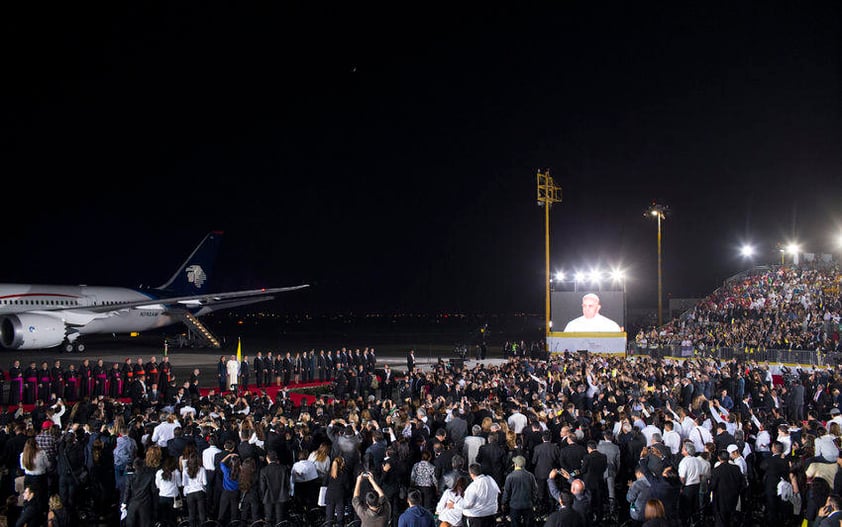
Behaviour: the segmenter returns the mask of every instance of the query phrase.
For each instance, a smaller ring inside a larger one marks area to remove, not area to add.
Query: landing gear
[[[68,353],[76,352],[83,353],[86,349],[86,345],[82,342],[78,340],[74,342],[66,342],[63,346],[63,350]]]

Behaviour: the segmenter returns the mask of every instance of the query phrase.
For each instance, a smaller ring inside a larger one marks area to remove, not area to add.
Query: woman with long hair
[[[251,457],[249,457],[242,461],[239,479],[240,497],[240,519],[249,524],[260,519],[260,508],[261,502],[259,488],[259,468],[255,459]]]
[[[235,452],[230,452],[220,461],[220,467],[222,474],[222,490],[220,498],[218,515],[217,520],[222,524],[228,523],[239,519],[239,483],[241,468],[241,461],[239,455]]]
[[[196,447],[194,442],[188,442],[185,447],[181,454],[178,458],[177,468],[183,473],[186,468],[187,461],[191,455],[197,451]]]
[[[448,488],[443,492],[435,511],[440,523],[438,527],[462,527],[463,523],[463,501],[465,488],[467,487],[467,480],[464,476],[460,476],[456,480],[452,489]]]
[[[340,454],[332,461],[330,470],[326,478],[326,507],[325,518],[340,527],[344,524],[345,503],[350,492],[350,484],[351,478],[344,459]]]
[[[160,468],[156,471],[155,480],[155,484],[158,490],[158,520],[167,522],[176,525],[178,513],[174,506],[176,498],[180,497],[180,487],[182,483],[181,473],[177,466],[177,460],[172,457],[167,457],[162,463]]]
[[[195,449],[186,459],[185,468],[182,473],[182,485],[190,527],[200,527],[207,520],[206,506],[207,508],[206,490],[208,482],[205,470],[199,457]]]
[[[161,447],[155,444],[153,444],[146,447],[144,459],[146,467],[152,470],[156,471],[161,467],[163,459],[163,455]]]
[[[310,453],[308,459],[314,463],[318,472],[319,476],[323,478],[327,473],[330,467],[331,458],[330,460],[331,443],[327,442],[322,442],[317,449]]]
[[[35,436],[27,438],[20,456],[20,466],[24,473],[24,487],[30,486],[36,490],[35,497],[43,506],[43,510],[46,511],[48,496],[48,490],[47,473],[52,466],[45,451],[38,447]]]

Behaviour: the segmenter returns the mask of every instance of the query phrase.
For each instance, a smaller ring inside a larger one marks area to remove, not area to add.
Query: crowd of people
[[[127,527],[175,524],[182,519],[197,527],[210,518],[224,525],[235,520],[278,522],[284,518],[328,519],[338,527],[359,519],[365,527],[490,527],[503,517],[515,527],[572,525],[590,527],[624,521],[645,525],[732,525],[758,514],[777,524],[818,522],[841,514],[842,473],[839,469],[842,372],[832,368],[792,371],[781,380],[764,364],[754,362],[563,354],[544,360],[515,356],[498,365],[483,363],[467,368],[441,362],[423,370],[409,353],[405,372],[371,362],[362,366],[379,385],[349,384],[345,396],[296,405],[281,392],[273,400],[261,391],[220,390],[140,404],[102,395],[38,405],[30,412],[0,411],[3,460],[2,485],[9,525],[44,526],[48,514],[66,519],[122,517]],[[335,378],[351,375],[360,367],[351,361],[336,370]]]
[[[840,336],[840,321],[842,317],[842,302],[840,294],[842,275],[838,266],[775,266],[732,279],[693,307],[686,315],[661,326],[640,330],[636,336],[637,344],[646,347],[664,347],[686,343],[694,349],[702,351],[723,347],[749,351],[768,349],[820,351],[824,353],[842,351],[842,340]]]
[[[696,354],[682,359],[581,353],[543,354],[539,346],[512,339],[503,344],[503,363],[481,361],[468,368],[460,360],[422,368],[409,349],[405,369],[379,363],[373,348],[219,358],[216,390],[199,390],[199,372],[177,384],[168,358],[128,359],[122,364],[31,364],[25,369],[16,360],[0,379],[6,386],[0,412],[0,486],[8,525],[33,527],[91,520],[134,527],[165,525],[264,521],[271,525],[294,518],[313,525],[323,520],[339,527],[358,520],[365,527],[490,527],[503,520],[513,527],[609,527],[623,522],[642,527],[773,524],[828,527],[842,520],[842,412],[842,371],[835,365],[793,370],[752,360],[750,354],[727,360]],[[840,276],[837,270],[779,267],[732,280],[680,319],[640,335],[657,346],[680,342],[696,348],[788,346],[825,351],[839,349]],[[285,389],[270,398],[262,387],[331,382],[331,395],[294,403]]]

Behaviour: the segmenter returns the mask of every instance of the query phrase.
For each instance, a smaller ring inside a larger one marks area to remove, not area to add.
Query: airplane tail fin
[[[209,291],[210,279],[223,236],[223,231],[210,231],[202,241],[168,281],[156,289],[166,290],[180,296],[186,296],[198,294]]]

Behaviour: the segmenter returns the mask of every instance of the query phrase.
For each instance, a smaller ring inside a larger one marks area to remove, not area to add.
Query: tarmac
[[[6,373],[14,360],[20,360],[21,368],[25,369],[33,361],[38,368],[43,360],[51,367],[59,360],[63,368],[72,363],[78,366],[87,358],[93,367],[101,358],[108,369],[115,363],[122,365],[128,357],[134,364],[139,357],[146,363],[154,355],[160,363],[164,355],[163,339],[159,337],[146,337],[111,336],[86,339],[86,351],[67,353],[58,348],[42,350],[0,351],[0,368]],[[221,356],[228,358],[237,351],[236,344],[219,349],[174,348],[168,345],[167,352],[176,380],[189,378],[195,367],[200,369],[200,385],[208,387],[216,384],[216,366]],[[387,363],[397,372],[406,371],[406,356],[411,347],[391,345],[378,346],[377,342],[370,342],[362,339],[357,347],[374,346],[379,367]],[[459,358],[451,347],[430,345],[426,346],[414,346],[417,364],[423,369],[431,368],[440,359],[445,362]],[[258,339],[251,339],[242,343],[242,355],[252,361],[258,351],[278,353],[288,351],[274,349]],[[491,346],[486,360],[465,359],[464,365],[470,368],[478,363],[491,364],[505,363],[500,352],[493,353]],[[337,349],[325,346],[325,349]]]

